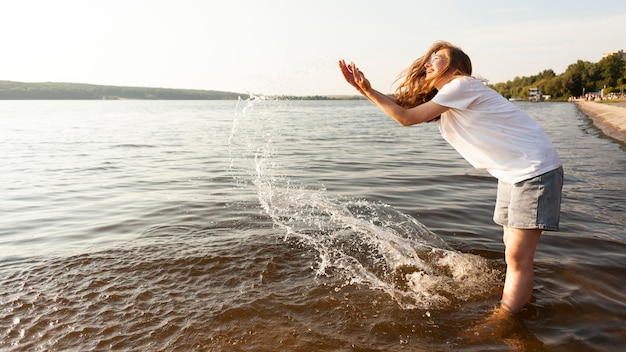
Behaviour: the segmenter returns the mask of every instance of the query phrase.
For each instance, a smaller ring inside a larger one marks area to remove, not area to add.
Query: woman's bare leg
[[[515,325],[515,318],[513,314],[518,312],[526,304],[530,301],[534,285],[534,255],[542,230],[530,229],[517,229],[505,227],[503,237],[505,245],[505,258],[507,265],[505,283],[500,308],[496,310],[477,325],[464,332],[463,335],[471,341],[478,342],[487,339],[500,338],[508,335]]]
[[[542,232],[542,229],[519,229],[504,227],[503,241],[505,245],[506,275],[501,304],[501,308],[510,313],[516,313],[526,304],[530,301],[534,285],[534,254]]]

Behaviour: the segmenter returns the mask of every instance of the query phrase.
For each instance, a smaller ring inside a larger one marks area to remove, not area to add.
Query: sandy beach
[[[623,143],[626,143],[626,103],[601,103],[582,101],[576,101],[579,110],[589,117],[597,127],[603,131],[606,135]]]

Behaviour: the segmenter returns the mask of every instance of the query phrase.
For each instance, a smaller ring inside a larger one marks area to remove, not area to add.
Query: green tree
[[[585,88],[583,84],[583,80],[585,68],[585,64],[582,60],[578,60],[577,63],[569,65],[564,74],[564,84],[566,92],[571,96],[583,96]]]
[[[624,75],[624,71],[626,66],[626,62],[622,60],[622,55],[617,53],[612,55],[605,57],[598,63],[598,68],[600,72],[601,82],[601,87],[616,87],[620,83],[620,79],[623,79]]]

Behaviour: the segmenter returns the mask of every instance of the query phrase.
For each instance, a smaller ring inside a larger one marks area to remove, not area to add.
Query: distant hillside
[[[96,85],[88,84],[46,82],[40,83],[27,83],[7,81],[0,81],[0,100],[94,100],[138,99],[147,100],[235,100],[244,94],[237,93],[206,90],[173,89],[163,88],[129,87]]]

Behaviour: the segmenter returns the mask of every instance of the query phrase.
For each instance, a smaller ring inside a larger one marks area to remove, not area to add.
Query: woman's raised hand
[[[343,75],[347,82],[356,88],[361,94],[366,95],[366,92],[370,90],[371,88],[370,82],[366,79],[363,73],[358,69],[354,63],[346,64],[344,60],[339,60],[339,66]]]

